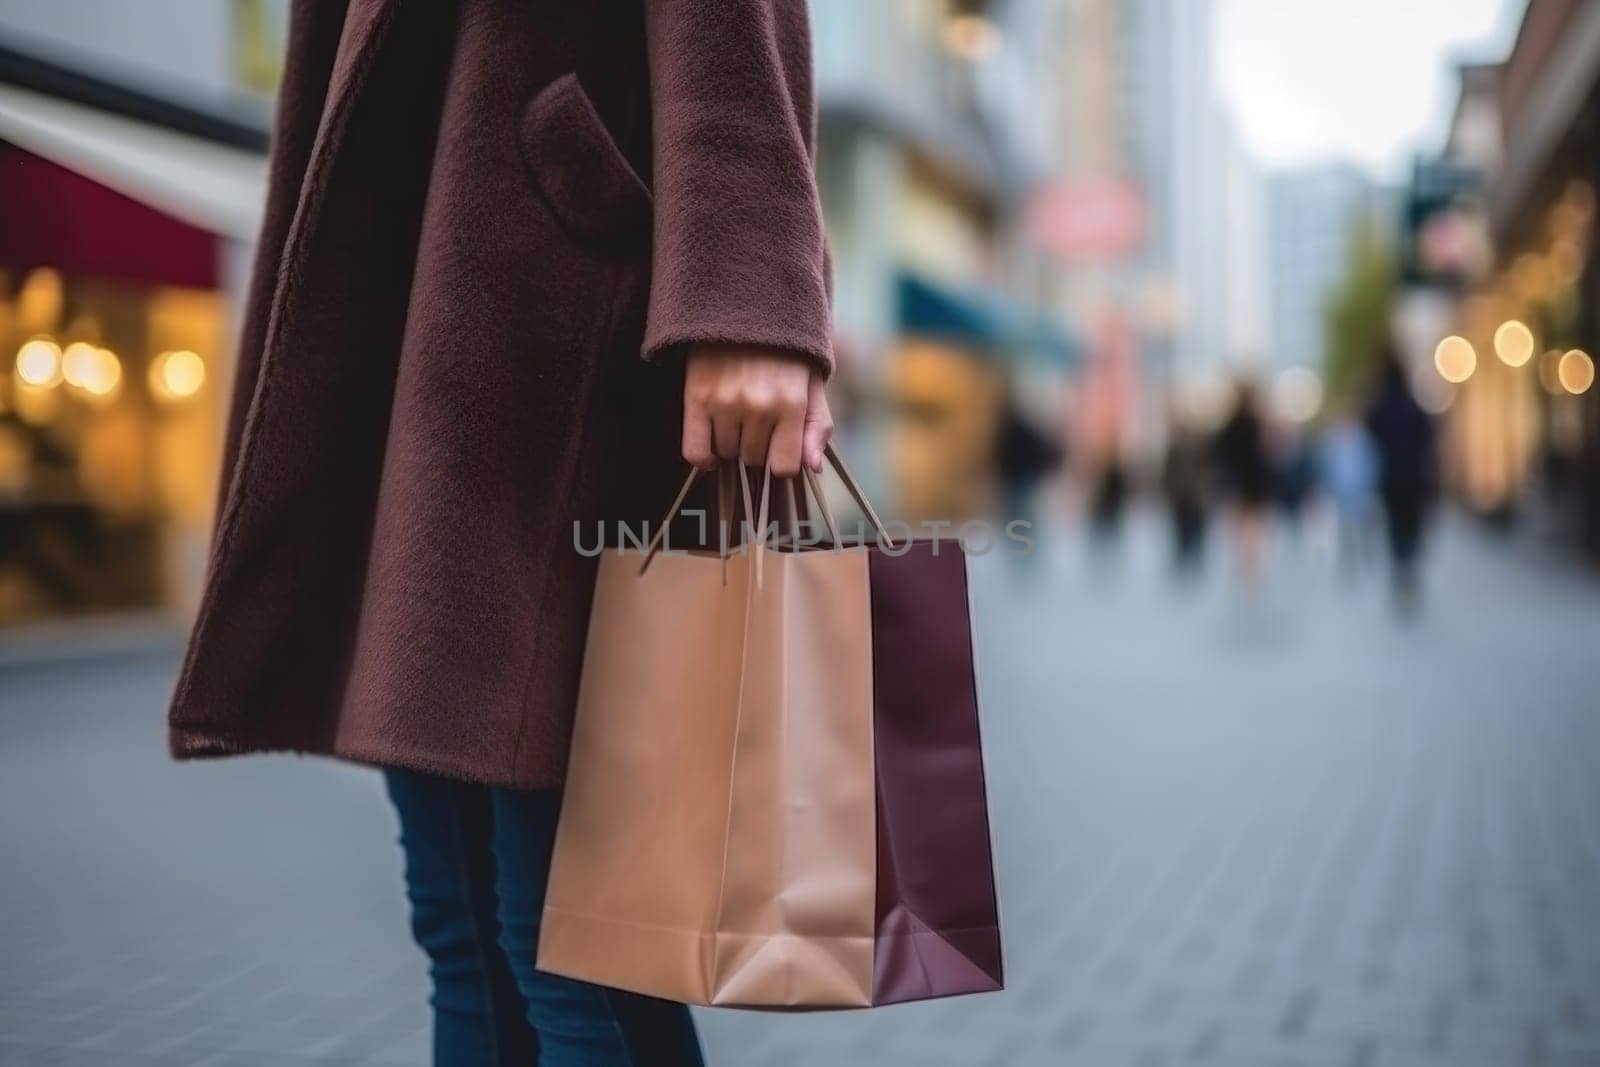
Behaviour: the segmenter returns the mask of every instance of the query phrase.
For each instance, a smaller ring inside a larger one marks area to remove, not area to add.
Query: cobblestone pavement
[[[976,604],[1009,985],[1004,994],[850,1014],[701,1013],[703,1034],[715,1065],[1287,1065],[1503,1067],[1600,1063],[1600,585],[1567,564],[1537,563],[1454,526],[1441,538],[1426,612],[1411,626],[1393,622],[1378,577],[1347,588],[1311,549],[1283,550],[1265,592],[1246,599],[1218,573],[1183,591],[1167,580],[1149,527],[1119,557],[1063,543],[1023,572],[996,558],[976,561]],[[158,721],[174,658],[136,654],[99,662],[0,670],[0,1064],[82,1065],[424,1064],[427,1044],[423,962],[408,944],[392,818],[373,774],[324,762],[280,759],[180,767],[167,763]]]

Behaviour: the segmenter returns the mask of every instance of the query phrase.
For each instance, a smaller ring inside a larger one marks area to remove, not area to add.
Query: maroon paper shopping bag
[[[921,541],[894,550],[874,549],[869,554],[877,812],[877,870],[873,1002],[879,1004],[996,990],[1003,986],[1001,950],[981,744],[965,555],[956,541]]]

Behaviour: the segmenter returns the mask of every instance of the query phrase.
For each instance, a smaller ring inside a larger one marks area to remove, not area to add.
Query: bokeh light
[[[120,390],[123,374],[120,360],[111,350],[84,342],[78,342],[68,346],[62,360],[63,375],[68,385],[77,390],[82,397],[93,403],[103,403],[115,397]]]
[[[1291,367],[1280,373],[1273,385],[1273,403],[1282,417],[1293,422],[1308,422],[1316,416],[1322,405],[1324,392],[1322,380],[1314,371],[1301,367]]]
[[[968,61],[980,62],[991,57],[999,50],[1002,38],[998,27],[985,16],[968,13],[954,16],[946,21],[943,32],[944,46],[953,54]]]
[[[1560,383],[1565,391],[1573,395],[1581,395],[1591,387],[1595,378],[1595,367],[1592,358],[1585,352],[1575,349],[1567,352],[1561,357],[1558,367],[1558,375]]]
[[[1457,384],[1467,381],[1473,375],[1477,365],[1477,354],[1471,343],[1463,337],[1452,335],[1441,340],[1435,350],[1434,363],[1439,374],[1445,381]]]
[[[1535,351],[1535,340],[1529,327],[1517,320],[1511,320],[1502,324],[1497,330],[1494,336],[1494,349],[1500,360],[1509,366],[1519,367],[1527,363]]]
[[[67,346],[62,361],[62,368],[64,379],[68,385],[80,389],[86,388],[85,383],[89,376],[94,375],[94,366],[98,360],[97,347],[85,341],[78,341]]]
[[[150,365],[148,381],[152,394],[162,401],[175,402],[191,398],[199,392],[205,380],[206,373],[204,362],[197,353],[187,350],[162,352]]]
[[[25,342],[18,350],[15,363],[15,373],[19,381],[25,385],[37,388],[52,388],[62,381],[62,352],[58,345],[48,338],[40,337]]]

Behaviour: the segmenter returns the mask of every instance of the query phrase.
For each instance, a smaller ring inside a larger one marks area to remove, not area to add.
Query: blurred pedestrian
[[[1285,426],[1275,438],[1268,436],[1269,460],[1273,470],[1275,501],[1291,536],[1298,540],[1307,506],[1317,487],[1317,463],[1312,438],[1298,426]]]
[[[814,173],[815,106],[806,0],[650,1],[609,4],[293,0],[264,220],[238,361],[217,533],[193,637],[171,703],[170,747],[182,759],[289,750],[384,767],[399,820],[415,938],[431,959],[436,1064],[699,1064],[701,1055],[686,1008],[545,973],[536,966],[537,941],[595,579],[595,559],[575,545],[577,530],[638,528],[664,515],[689,464],[741,461],[785,478],[820,465],[832,423],[822,385],[831,372],[828,258]]]
[[[1034,522],[1037,508],[1035,497],[1038,486],[1060,468],[1064,455],[1061,444],[1050,437],[1020,411],[1014,400],[1008,395],[999,419],[994,449],[995,471],[1002,493],[1003,519]]]
[[[1167,500],[1172,527],[1175,571],[1182,577],[1197,573],[1202,562],[1207,519],[1208,496],[1211,479],[1211,457],[1207,437],[1188,420],[1179,415],[1174,415],[1163,462],[1163,487]]]
[[[1129,492],[1128,478],[1125,464],[1119,454],[1114,451],[1107,454],[1096,475],[1090,498],[1090,528],[1092,544],[1103,550],[1113,549],[1118,545]]]
[[[1228,502],[1237,573],[1244,587],[1251,590],[1258,585],[1265,568],[1268,512],[1273,492],[1273,471],[1267,437],[1267,428],[1258,390],[1252,381],[1241,379],[1236,386],[1231,412],[1215,440],[1214,453],[1221,496]]]
[[[993,451],[996,477],[1001,493],[1002,522],[1008,525],[1013,522],[1025,522],[1030,531],[1036,525],[1038,505],[1037,500],[1040,485],[1059,469],[1064,457],[1063,447],[1020,411],[1013,397],[1008,390],[1000,417]],[[1020,568],[1029,566],[1036,557],[1040,540],[1031,533],[1033,552],[1011,556]]]
[[[1374,512],[1379,460],[1371,436],[1365,426],[1346,411],[1333,418],[1323,434],[1319,451],[1320,477],[1334,511],[1336,563],[1343,574],[1354,575],[1365,563]]]
[[[1433,419],[1417,401],[1398,353],[1389,345],[1380,356],[1375,386],[1366,419],[1377,452],[1379,494],[1385,514],[1396,607],[1405,616],[1419,609],[1421,592],[1419,567],[1426,522],[1436,486],[1436,439]]]

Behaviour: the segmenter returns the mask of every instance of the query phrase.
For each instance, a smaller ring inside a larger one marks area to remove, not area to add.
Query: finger
[[[712,425],[710,417],[699,402],[686,398],[682,436],[682,452],[685,460],[697,468],[704,470],[714,469],[718,465],[712,442]]]
[[[713,449],[717,458],[724,460],[733,460],[738,458],[740,454],[742,426],[738,414],[731,412],[719,411],[712,414],[711,419],[713,438]]]
[[[773,475],[779,478],[793,478],[799,474],[803,451],[803,440],[805,424],[805,413],[798,408],[782,416],[772,433],[767,453],[767,461]]]
[[[813,377],[810,386],[802,442],[803,462],[816,473],[821,473],[824,462],[824,451],[833,434],[834,424],[823,381],[817,377]]]
[[[776,419],[769,415],[749,414],[742,423],[739,454],[741,461],[747,466],[758,468],[767,464],[771,439],[776,426]]]

